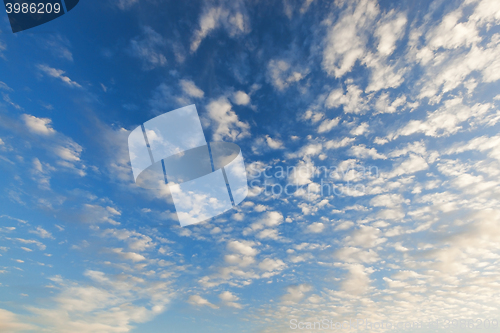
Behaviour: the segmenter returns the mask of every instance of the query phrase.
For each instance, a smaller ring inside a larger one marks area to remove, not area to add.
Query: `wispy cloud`
[[[142,28],[142,35],[139,36],[131,40],[128,50],[129,54],[141,60],[143,64],[143,69],[150,70],[159,67],[164,67],[167,63],[167,59],[163,53],[167,41],[157,32],[147,25]]]
[[[65,71],[47,66],[47,65],[40,64],[37,67],[40,71],[49,76],[60,80],[67,85],[71,87],[74,87],[81,88],[81,85],[76,82],[72,80],[67,76],[64,75]]]

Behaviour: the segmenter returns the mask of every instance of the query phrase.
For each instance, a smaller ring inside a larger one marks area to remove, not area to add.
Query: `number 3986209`
[[[13,13],[22,13],[26,14],[29,13],[33,14],[37,13],[38,14],[42,14],[59,13],[61,10],[61,5],[58,3],[53,4],[49,3],[21,3],[23,4],[17,3],[6,3],[6,11],[8,14]]]

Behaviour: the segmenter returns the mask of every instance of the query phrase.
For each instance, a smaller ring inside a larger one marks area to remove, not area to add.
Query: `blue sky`
[[[70,13],[41,26],[12,35],[6,14],[0,18],[0,332],[290,332],[290,319],[303,321],[364,319],[395,322],[458,319],[499,319],[500,205],[499,81],[500,77],[500,3],[496,0],[436,1],[244,1],[82,0]],[[169,191],[142,190],[134,182],[126,143],[129,132],[154,116],[195,103],[207,141],[229,141],[240,145],[249,177],[249,196],[234,209],[203,223],[180,228]]]

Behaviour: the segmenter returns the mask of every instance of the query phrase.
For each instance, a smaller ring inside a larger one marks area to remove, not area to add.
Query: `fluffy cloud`
[[[485,116],[491,108],[491,104],[482,104],[478,103],[472,106],[467,106],[462,103],[462,98],[453,98],[444,102],[444,105],[437,110],[429,113],[425,120],[412,120],[393,134],[389,136],[390,139],[394,139],[400,136],[407,136],[419,133],[434,137],[447,136],[457,133],[464,125],[460,125],[466,121],[470,122],[475,119]]]
[[[120,257],[126,260],[129,260],[133,262],[138,262],[146,260],[146,256],[145,258],[143,255],[133,252],[123,252],[123,249],[121,248],[114,248],[116,249],[112,249],[111,252],[118,254]]]
[[[351,154],[359,158],[366,159],[366,158],[379,159],[384,159],[388,158],[385,155],[378,153],[376,149],[374,148],[368,148],[364,145],[360,145],[356,146],[353,146],[350,148]]]
[[[404,32],[404,28],[407,22],[407,19],[404,13],[399,13],[392,9],[386,16],[379,21],[377,25],[378,25],[374,35],[380,40],[377,47],[378,52],[383,56],[388,56],[392,54],[395,49],[395,45],[398,40],[403,36]]]
[[[184,93],[192,97],[198,98],[202,98],[204,96],[204,92],[199,88],[197,87],[193,81],[182,79],[184,80],[180,80],[180,84]]]
[[[240,309],[242,308],[242,305],[236,302],[240,299],[237,296],[232,293],[228,291],[223,291],[219,296],[219,298],[223,301],[224,305]]]
[[[345,138],[338,140],[332,140],[328,141],[325,143],[325,147],[328,149],[336,149],[347,146],[355,140],[356,139],[352,138],[345,137]]]
[[[264,271],[271,271],[282,270],[286,266],[284,262],[280,259],[276,259],[266,258],[258,265],[259,268]]]
[[[500,161],[500,136],[492,136],[491,137],[485,136],[477,137],[464,144],[457,144],[456,147],[448,149],[447,154],[456,154],[461,153],[467,151],[473,151],[475,150],[484,152],[488,152],[488,156],[492,158],[496,159]]]
[[[232,251],[248,256],[254,256],[259,252],[251,246],[255,244],[251,242],[241,241],[232,241],[227,244],[227,248]]]
[[[305,70],[298,68],[294,68],[291,64],[289,60],[281,59],[274,59],[269,61],[268,66],[268,76],[270,81],[277,90],[283,91],[291,85],[304,79],[307,74],[307,70]]]
[[[36,326],[26,323],[26,320],[19,316],[9,311],[0,308],[0,331],[7,332],[18,332],[30,330],[37,330]]]
[[[30,230],[29,232],[34,234],[40,237],[41,238],[45,238],[54,239],[53,235],[49,232],[40,226],[39,226],[34,230]]]
[[[353,231],[350,236],[346,237],[346,241],[349,245],[353,246],[357,246],[361,247],[370,248],[377,246],[385,242],[387,240],[384,238],[379,238],[380,230],[376,228],[367,226],[363,226],[358,229]]]
[[[329,132],[331,129],[339,124],[340,118],[338,117],[330,120],[327,120],[329,119],[323,121],[318,128],[318,133],[322,133]]]
[[[134,323],[142,323],[150,320],[155,316],[166,310],[166,306],[172,297],[172,293],[167,282],[147,282],[124,273],[119,279],[99,271],[88,270],[83,274],[95,285],[83,285],[57,277],[50,279],[59,286],[60,291],[51,301],[52,306],[48,305],[43,307],[29,306],[28,310],[32,313],[32,319],[41,324],[52,332],[58,332],[76,331],[84,333],[103,332],[125,332],[131,330]]]
[[[204,298],[198,295],[191,295],[188,300],[188,304],[189,303],[196,306],[207,306],[217,310],[218,306],[214,305]]]
[[[25,124],[29,130],[30,131],[37,134],[47,135],[54,134],[55,130],[51,127],[52,120],[48,118],[38,118],[34,116],[26,114],[22,114],[22,118]]]
[[[148,249],[153,248],[155,245],[151,237],[147,236],[135,231],[131,231],[123,229],[105,229],[102,234],[103,237],[113,237],[119,240],[126,241],[128,245],[130,250],[137,251],[144,251]],[[114,212],[114,215],[121,215],[116,210],[111,207],[107,207],[108,211]]]
[[[219,99],[211,101],[206,107],[208,112],[208,115],[215,127],[213,135],[213,141],[221,141],[225,138],[228,138],[234,141],[235,140],[243,138],[250,135],[249,131],[250,127],[248,123],[240,121],[237,115],[232,109],[232,107],[228,100],[224,97],[220,97]]]
[[[367,32],[374,23],[379,11],[377,2],[372,0],[358,0],[360,1],[343,2],[345,3],[337,2],[339,4],[345,4],[340,14],[340,18],[333,23],[330,19],[325,22],[329,26],[328,31],[324,40],[323,61],[322,63],[323,67],[328,74],[337,77],[341,77],[346,73],[350,71],[358,60],[362,59],[366,52],[368,37]]]
[[[348,266],[348,274],[344,278],[342,284],[342,289],[348,293],[352,295],[360,295],[366,292],[370,284],[369,274],[367,269],[363,266],[358,264],[353,264]]]
[[[335,89],[331,91],[325,101],[325,106],[328,108],[336,108],[342,106],[345,113],[350,113],[361,114],[365,112],[368,107],[366,102],[363,96],[363,92],[358,86],[354,84],[349,80],[346,81],[347,85],[346,92],[342,89]]]
[[[297,303],[303,299],[306,295],[309,292],[313,289],[311,285],[305,284],[301,284],[297,285],[294,285],[287,287],[287,294],[286,294],[281,297],[281,301],[284,303],[290,304]]]
[[[242,91],[238,91],[233,94],[233,99],[235,104],[240,105],[248,105],[250,102],[250,96],[246,93]]]
[[[307,226],[307,231],[311,233],[320,233],[324,230],[325,226],[324,224],[319,222],[315,222]]]
[[[407,174],[411,174],[420,171],[428,169],[428,165],[425,159],[420,156],[414,154],[410,154],[409,158],[397,166],[390,172],[386,175],[390,178]]]

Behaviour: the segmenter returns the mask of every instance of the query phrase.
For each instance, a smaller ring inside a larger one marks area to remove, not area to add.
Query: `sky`
[[[434,1],[318,0],[246,1],[82,0],[71,12],[40,26],[13,35],[6,14],[0,16],[0,332],[14,332],[315,332],[319,330],[293,328],[291,322],[350,321],[430,323],[439,320],[438,328],[422,325],[416,332],[449,332],[451,320],[474,320],[474,326],[498,323],[500,288],[500,2],[496,0]],[[229,211],[198,224],[181,227],[169,191],[142,189],[134,183],[127,143],[129,133],[148,120],[169,111],[192,104],[196,106],[207,142],[232,142],[240,146],[247,170],[249,193],[245,200]],[[372,331],[366,325],[344,331]],[[378,332],[402,332],[385,327]]]

